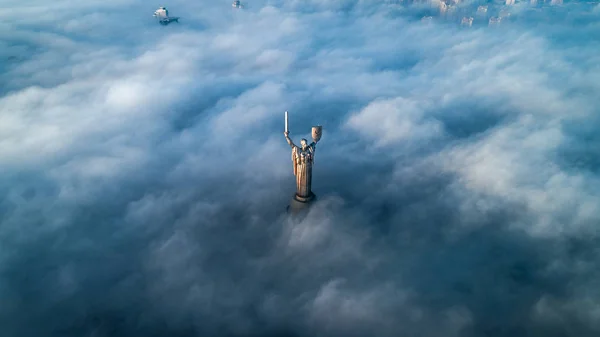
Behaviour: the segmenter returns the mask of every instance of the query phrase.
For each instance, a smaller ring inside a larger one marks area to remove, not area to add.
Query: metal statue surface
[[[306,139],[301,139],[300,146],[295,145],[289,136],[288,121],[288,115],[286,110],[285,117],[285,129],[284,134],[287,142],[292,149],[292,153],[293,171],[296,178],[296,199],[303,202],[310,201],[314,196],[311,189],[312,181],[312,169],[314,162],[314,158],[317,142],[321,139],[322,131],[322,126],[312,126],[312,135],[313,141],[309,145]]]

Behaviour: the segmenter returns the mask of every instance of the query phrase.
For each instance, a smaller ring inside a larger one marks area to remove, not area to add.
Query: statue
[[[322,126],[312,126],[312,136],[313,142],[309,144],[306,139],[302,139],[299,146],[295,145],[289,136],[288,123],[288,115],[286,110],[285,115],[285,129],[284,134],[286,139],[292,150],[293,171],[296,178],[296,193],[294,198],[295,200],[303,203],[307,203],[313,200],[315,196],[311,189],[312,179],[312,169],[314,162],[315,151],[317,142],[321,139],[322,131]]]

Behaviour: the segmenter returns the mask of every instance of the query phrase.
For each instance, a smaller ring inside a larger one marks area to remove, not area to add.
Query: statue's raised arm
[[[285,131],[284,134],[287,142],[290,146],[293,150],[293,148],[297,148],[298,146],[294,144],[290,137],[289,136],[289,131]]]

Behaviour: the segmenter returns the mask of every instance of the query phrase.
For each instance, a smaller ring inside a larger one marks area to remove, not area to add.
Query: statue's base
[[[316,200],[316,195],[312,192],[311,195],[307,198],[299,196],[296,194],[291,201],[289,206],[287,206],[287,212],[291,214],[298,214],[306,212],[309,208]]]

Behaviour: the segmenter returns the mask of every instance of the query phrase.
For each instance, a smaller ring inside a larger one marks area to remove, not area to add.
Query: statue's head
[[[308,146],[307,141],[306,139],[301,139],[301,143],[300,141],[302,149],[305,150],[307,146]]]

